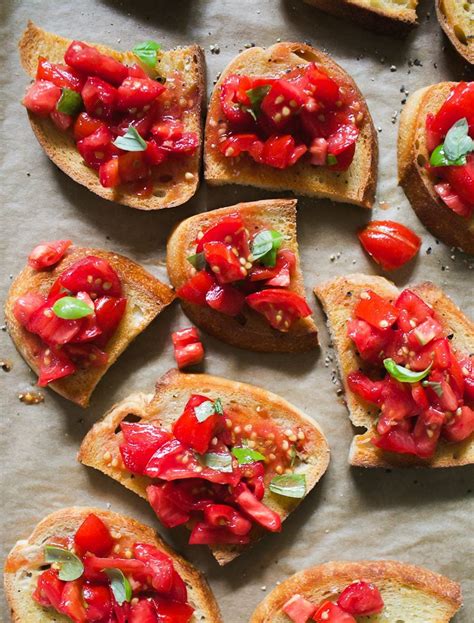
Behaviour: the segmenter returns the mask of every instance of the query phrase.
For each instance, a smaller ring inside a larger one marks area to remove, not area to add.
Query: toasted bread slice
[[[471,0],[460,1],[458,0],[436,0],[435,4],[438,20],[443,30],[460,56],[469,63],[474,65],[474,5]]]
[[[186,258],[195,252],[195,243],[197,234],[221,217],[237,212],[241,214],[244,221],[253,232],[257,228],[271,228],[285,235],[285,246],[296,254],[297,261],[291,281],[290,289],[305,297],[303,278],[300,265],[296,232],[296,200],[278,199],[244,203],[199,214],[182,221],[170,236],[167,247],[167,267],[170,280],[175,289],[181,287],[193,274],[193,268]],[[220,313],[210,308],[194,304],[181,300],[183,309],[191,321],[208,333],[232,345],[258,352],[299,352],[313,349],[318,346],[317,328],[311,316],[296,321],[286,333],[272,328],[262,315],[245,306],[242,318],[237,319]]]
[[[5,306],[6,323],[10,335],[18,350],[33,371],[38,372],[37,357],[39,338],[26,330],[16,319],[13,312],[16,299],[31,290],[46,294],[59,275],[76,261],[88,255],[93,255],[107,260],[120,277],[124,295],[127,299],[127,306],[120,325],[104,349],[108,356],[108,361],[105,366],[82,369],[69,376],[50,383],[49,387],[64,397],[83,407],[87,407],[92,392],[104,374],[137,335],[142,332],[159,313],[176,298],[171,289],[130,259],[112,252],[89,248],[71,247],[67,254],[51,271],[37,271],[28,266],[17,276],[11,285]]]
[[[353,20],[368,29],[384,35],[405,36],[412,29],[418,25],[416,9],[418,4],[418,0],[303,0],[307,3],[333,15]]]
[[[375,584],[380,591],[384,602],[384,608],[381,615],[359,618],[369,621],[388,623],[448,623],[462,605],[461,588],[459,584],[443,576],[421,567],[395,561],[363,561],[357,562],[340,561],[325,563],[297,573],[278,585],[258,606],[250,619],[250,623],[276,623],[287,619],[282,610],[282,606],[296,593],[317,605],[327,600],[335,601],[344,588],[353,582],[361,580]]]
[[[457,84],[453,82],[443,82],[420,89],[410,96],[400,118],[398,142],[398,171],[399,183],[402,187],[418,217],[430,232],[446,244],[460,248],[467,253],[474,254],[474,216],[469,219],[460,216],[444,204],[435,191],[425,168],[430,156],[426,143],[425,121],[428,113],[436,113],[445,101],[452,88]]]
[[[131,207],[144,210],[154,210],[181,205],[195,194],[199,181],[201,151],[199,148],[194,155],[161,164],[159,179],[155,180],[152,197],[142,197],[122,189],[105,188],[100,183],[96,172],[85,164],[75,145],[72,135],[59,130],[49,118],[43,118],[28,112],[33,132],[48,156],[61,170],[74,180],[101,197]],[[157,69],[160,75],[166,77],[176,70],[182,74],[185,91],[189,92],[193,104],[183,121],[187,130],[198,134],[200,145],[202,141],[201,114],[202,102],[205,92],[205,69],[203,51],[198,45],[178,48],[160,53],[157,62]],[[72,41],[43,30],[30,21],[19,43],[20,60],[23,67],[30,77],[35,78],[39,56],[43,56],[53,62],[64,62],[64,53]],[[101,52],[127,64],[137,63],[137,59],[132,52],[118,52],[102,45],[92,44]]]
[[[227,403],[234,401],[251,412],[262,408],[268,412],[275,424],[284,429],[296,425],[302,427],[305,434],[304,452],[299,453],[295,471],[306,476],[306,490],[308,494],[325,472],[329,461],[329,448],[323,433],[316,422],[279,396],[254,386],[204,374],[184,374],[172,369],[157,382],[154,396],[143,394],[134,394],[112,408],[102,421],[96,423],[83,440],[78,456],[80,462],[103,472],[146,499],[146,486],[152,482],[148,477],[134,476],[124,470],[119,449],[123,436],[121,432],[116,432],[122,420],[131,414],[145,421],[156,420],[169,429],[183,411],[184,406],[192,393],[201,393],[213,399],[220,397],[225,410]],[[283,521],[301,500],[283,498],[272,493],[266,488],[264,500],[266,505],[280,514]],[[226,565],[249,546],[222,545],[211,547],[212,553],[220,565]],[[265,531],[253,529],[251,536],[252,543],[261,538]]]
[[[44,543],[51,537],[71,537],[90,513],[94,513],[107,525],[110,530],[119,533],[121,539],[147,543],[164,552],[172,558],[176,570],[185,582],[188,590],[188,602],[196,609],[190,622],[220,623],[222,621],[217,603],[204,577],[191,565],[164,543],[153,530],[129,517],[101,509],[84,507],[71,507],[54,512],[43,519],[36,527],[28,539],[18,541],[9,554],[5,563],[4,579],[6,596],[11,610],[13,623],[50,623],[71,621],[67,616],[60,615],[52,609],[43,608],[32,599],[38,577],[42,571]]]
[[[346,395],[346,403],[353,426],[367,429],[366,433],[355,435],[351,445],[349,459],[351,465],[362,467],[418,466],[435,467],[454,467],[474,463],[474,434],[461,443],[450,443],[440,440],[435,454],[431,460],[423,460],[413,456],[382,451],[369,442],[375,432],[377,410],[348,389],[347,378],[349,373],[359,368],[361,363],[353,343],[347,334],[347,322],[353,315],[354,309],[361,293],[369,289],[391,300],[396,299],[400,293],[394,284],[382,277],[359,274],[347,275],[322,284],[315,288],[315,294],[320,300],[327,317],[329,330],[336,353],[340,372]],[[408,287],[436,310],[437,318],[447,333],[453,335],[451,342],[452,348],[468,355],[474,352],[474,324],[460,311],[449,297],[437,286],[428,282]]]
[[[378,150],[376,132],[366,102],[352,78],[327,55],[304,43],[278,43],[266,49],[255,47],[240,53],[223,71],[211,97],[206,124],[205,147],[205,178],[212,185],[236,184],[253,186],[273,190],[290,190],[297,194],[330,199],[337,202],[349,203],[369,208],[373,205],[376,185]],[[239,74],[278,77],[291,69],[302,66],[314,61],[341,85],[345,85],[353,91],[358,99],[364,116],[353,162],[346,172],[336,172],[324,167],[316,167],[304,161],[300,161],[288,169],[282,170],[258,164],[245,154],[238,159],[227,158],[217,150],[218,125],[222,117],[219,95],[220,85],[229,74]]]

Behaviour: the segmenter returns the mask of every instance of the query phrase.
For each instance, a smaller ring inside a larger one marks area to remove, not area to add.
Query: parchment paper
[[[325,432],[333,452],[328,474],[284,525],[283,534],[268,537],[230,566],[221,570],[204,549],[186,546],[186,534],[162,530],[147,503],[103,475],[77,464],[75,454],[84,435],[111,405],[135,390],[151,391],[156,379],[174,365],[169,331],[189,324],[176,303],[133,343],[102,381],[85,411],[45,389],[45,403],[29,407],[18,401],[18,393],[33,386],[35,379],[14,348],[7,334],[0,331],[0,358],[13,362],[12,372],[0,372],[2,411],[1,467],[3,492],[2,539],[3,556],[18,538],[26,538],[38,520],[55,509],[74,504],[94,505],[125,513],[156,527],[172,545],[205,572],[220,604],[226,623],[246,622],[257,603],[280,581],[298,570],[327,560],[391,558],[427,566],[462,583],[465,605],[455,622],[466,623],[474,621],[472,469],[362,471],[348,467],[347,459],[352,433],[345,407],[337,393],[333,357],[322,315],[310,290],[323,279],[356,271],[378,272],[360,248],[354,231],[371,218],[368,210],[302,198],[298,213],[299,239],[308,298],[315,307],[322,349],[303,355],[258,355],[235,349],[205,336],[206,372],[256,384],[279,393],[318,420]],[[16,43],[29,18],[48,30],[70,37],[100,42],[124,50],[147,38],[160,41],[166,47],[197,42],[206,50],[209,91],[216,76],[245,44],[271,45],[277,40],[304,40],[326,49],[352,74],[366,96],[376,125],[380,128],[380,178],[374,218],[393,218],[406,223],[424,238],[419,258],[394,276],[398,285],[430,278],[441,285],[472,317],[473,260],[436,242],[417,220],[396,181],[396,117],[405,93],[439,80],[467,78],[466,72],[441,34],[431,2],[421,2],[421,25],[405,42],[374,35],[346,22],[324,15],[297,0],[194,0],[117,2],[110,0],[34,0],[28,1],[2,0],[1,93],[2,222],[1,295],[3,302],[11,279],[23,266],[28,252],[39,240],[71,237],[77,243],[114,249],[135,259],[165,281],[165,241],[173,225],[193,213],[251,199],[267,198],[271,193],[245,188],[210,189],[203,185],[194,200],[180,208],[147,214],[102,200],[66,177],[43,155],[19,103],[28,80],[19,65]],[[6,604],[1,605],[5,622],[9,619]],[[210,52],[210,46],[218,46],[220,54]]]

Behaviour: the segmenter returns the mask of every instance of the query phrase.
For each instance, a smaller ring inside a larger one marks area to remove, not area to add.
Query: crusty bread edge
[[[454,31],[453,25],[448,18],[443,12],[441,6],[441,0],[435,0],[436,15],[439,23],[446,36],[460,57],[469,64],[474,64],[474,35],[471,34],[471,44],[464,44],[459,40]]]

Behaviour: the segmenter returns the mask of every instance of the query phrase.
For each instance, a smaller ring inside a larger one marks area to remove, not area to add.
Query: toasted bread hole
[[[298,49],[294,49],[293,48],[292,53],[302,59],[308,62],[313,62],[318,60],[312,50]]]
[[[453,457],[452,455],[453,460],[458,460],[460,458],[458,453],[453,453]]]
[[[129,413],[122,419],[120,423],[116,428],[114,432],[116,434],[117,434],[122,431],[120,426],[122,422],[136,423],[141,421],[142,418],[132,413]]]
[[[158,189],[153,192],[153,194],[154,196],[159,197],[165,197],[167,193],[166,192],[166,191],[162,189]]]
[[[466,35],[464,31],[459,25],[455,25],[453,30],[457,38],[462,44],[467,45],[468,41]]]
[[[417,157],[417,163],[420,167],[424,167],[427,161],[424,155],[423,154],[419,154]]]
[[[416,149],[419,149],[420,145],[420,143],[418,139],[416,139],[415,144],[414,144]]]

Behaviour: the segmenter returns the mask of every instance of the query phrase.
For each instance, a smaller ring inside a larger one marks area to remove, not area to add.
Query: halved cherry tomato
[[[206,242],[203,247],[204,256],[211,270],[215,275],[217,280],[223,284],[241,280],[246,276],[247,272],[240,262],[238,257],[232,252],[232,248],[223,242]]]
[[[56,109],[56,105],[61,95],[61,89],[51,82],[44,80],[37,80],[29,87],[21,103],[31,112],[40,116],[47,116]]]
[[[317,608],[309,601],[298,594],[296,594],[285,603],[282,608],[283,612],[295,623],[307,623],[308,619],[312,618]]]
[[[401,224],[393,221],[372,221],[365,229],[358,234],[359,239],[363,247],[376,263],[380,264],[384,270],[394,270],[401,267],[413,258],[418,252],[421,245],[421,240],[413,231]]]
[[[119,276],[112,267],[109,262],[102,258],[95,256],[88,256],[77,261],[64,271],[60,277],[60,281],[61,285],[72,292],[82,291],[95,294],[101,297],[105,295],[119,297],[122,289]]]
[[[354,616],[368,616],[380,613],[385,605],[379,590],[374,584],[363,581],[357,581],[346,587],[338,598],[337,603],[340,608]]]
[[[110,56],[101,53],[95,48],[79,41],[73,41],[65,52],[64,59],[68,65],[88,75],[97,76],[115,85],[120,85],[127,77],[129,72],[127,67]]]
[[[91,512],[79,527],[74,537],[74,542],[79,551],[82,555],[88,552],[100,557],[107,556],[110,552],[114,543],[113,539],[108,528],[101,519]]]
[[[214,284],[206,294],[206,302],[208,306],[215,310],[230,316],[236,316],[240,314],[245,302],[245,296],[241,291],[229,284]]]
[[[206,305],[206,293],[214,286],[216,282],[213,276],[205,270],[201,270],[188,280],[184,285],[177,289],[176,294],[181,298],[191,303],[198,305]]]
[[[203,403],[210,402],[210,398],[196,394],[192,394],[186,405],[183,413],[175,422],[173,426],[173,433],[177,439],[200,454],[204,454],[208,448],[216,426],[219,420],[219,415],[215,414],[211,415],[201,422],[197,419],[194,409]]]
[[[371,290],[367,290],[361,294],[360,298],[355,308],[355,314],[357,318],[364,320],[369,323],[372,327],[379,329],[386,329],[392,326],[397,320],[399,313],[397,308],[388,301]]]
[[[319,607],[313,617],[313,620],[319,623],[357,623],[355,618],[350,613],[346,612],[336,604],[327,600]]]
[[[38,270],[53,266],[61,260],[72,243],[72,240],[55,240],[37,245],[33,250],[28,257],[28,263],[33,269]]]
[[[253,309],[259,313],[264,315],[272,327],[281,331],[285,332],[289,330],[296,320],[309,316],[312,312],[304,298],[289,290],[272,289],[268,289],[257,292],[246,297],[247,304]]]
[[[40,56],[38,59],[38,64],[36,76],[36,80],[45,80],[51,82],[61,88],[68,88],[80,92],[85,81],[85,77],[81,73],[66,65],[62,64],[52,63],[44,57]]]

